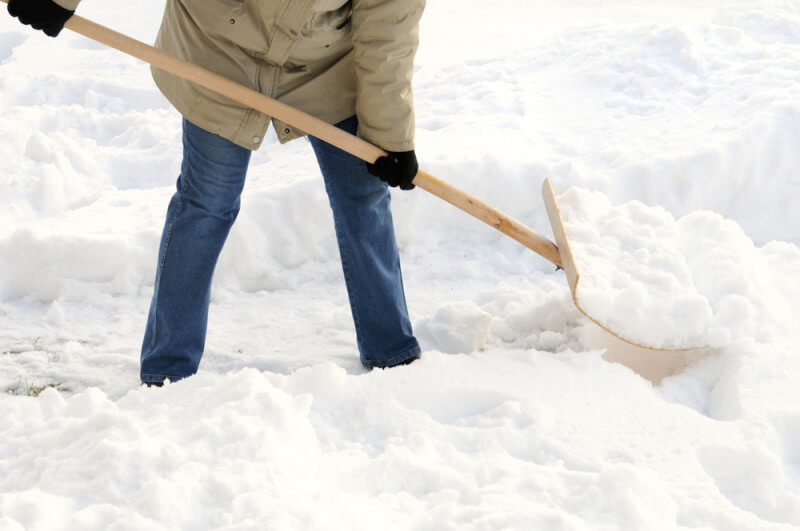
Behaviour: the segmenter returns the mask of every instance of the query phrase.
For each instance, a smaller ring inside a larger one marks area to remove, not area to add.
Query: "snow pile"
[[[793,305],[786,315],[786,286],[793,284],[800,267],[800,249],[777,241],[758,249],[736,223],[712,212],[694,212],[677,220],[663,208],[649,207],[637,201],[614,207],[607,197],[597,192],[572,188],[558,199],[567,233],[580,276],[576,296],[577,303],[588,316],[627,340],[653,348],[690,349],[725,346],[734,341],[750,337],[769,340],[773,334],[787,334],[800,319],[800,305]],[[775,322],[785,324],[786,328],[772,329]]]
[[[481,350],[484,346],[492,320],[492,316],[470,301],[460,301],[446,304],[438,309],[430,319],[421,320],[417,325],[417,333],[429,338],[431,348],[448,353],[468,353]]]
[[[439,0],[427,3],[415,80],[420,165],[548,235],[550,227],[538,192],[545,177],[573,197],[588,217],[572,239],[616,245],[644,261],[607,265],[593,249],[582,281],[588,303],[645,341],[713,345],[702,352],[653,352],[618,343],[575,309],[563,273],[525,248],[420,190],[392,196],[409,309],[425,353],[419,362],[385,372],[360,367],[326,194],[310,146],[301,140],[282,147],[272,135],[253,157],[240,214],[217,268],[206,353],[198,376],[159,389],[139,387],[138,360],[164,214],[180,165],[180,118],[153,86],[146,66],[67,32],[50,40],[0,15],[0,408],[0,529],[666,529],[685,528],[779,530],[800,526],[800,331],[798,184],[800,180],[800,15],[785,1],[710,0],[696,3],[613,0],[603,3],[509,0],[493,11],[477,0]],[[83,2],[80,14],[149,42],[155,36],[163,1],[138,3]],[[646,289],[631,292],[625,276],[644,276]],[[643,314],[655,304],[659,321]]]

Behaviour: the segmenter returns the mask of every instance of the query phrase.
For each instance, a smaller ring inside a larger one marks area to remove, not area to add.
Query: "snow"
[[[394,211],[411,317],[425,352],[421,360],[396,369],[366,371],[360,366],[325,192],[307,141],[280,146],[272,134],[253,158],[241,212],[216,271],[206,355],[198,375],[160,389],[138,386],[138,352],[151,292],[159,234],[180,161],[180,118],[153,86],[147,66],[65,31],[55,42],[0,15],[0,389],[0,529],[676,529],[796,529],[800,524],[800,331],[800,214],[795,206],[800,193],[800,15],[794,2],[715,0],[691,2],[504,0],[501,10],[473,0],[428,2],[415,75],[419,156],[423,167],[548,235],[550,229],[538,189],[548,176],[558,193],[579,201],[586,231],[605,231],[626,250],[644,243],[646,268],[633,262],[628,270],[603,263],[583,271],[587,299],[645,341],[711,348],[677,353],[645,351],[617,341],[584,317],[573,305],[564,274],[539,256],[425,192],[394,193]],[[153,41],[163,2],[84,2],[79,13],[141,39]],[[645,290],[626,292],[625,275],[645,278]],[[654,303],[659,321],[636,313]]]
[[[792,284],[800,266],[798,247],[775,242],[757,248],[736,223],[712,212],[696,211],[677,220],[662,207],[648,207],[636,200],[616,207],[601,193],[572,188],[558,199],[566,231],[580,275],[576,291],[576,303],[590,317],[625,340],[655,348],[686,349],[720,348],[751,336],[768,342],[770,325],[784,322],[782,333],[788,333],[800,319],[800,303],[784,309],[785,286]]]

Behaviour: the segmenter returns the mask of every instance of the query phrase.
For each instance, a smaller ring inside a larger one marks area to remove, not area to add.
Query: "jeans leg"
[[[314,137],[310,137],[325,183],[333,213],[337,239],[362,363],[368,367],[387,367],[399,364],[419,355],[420,347],[413,334],[405,300],[399,256],[396,244],[390,207],[390,194],[387,185],[368,173],[362,160]],[[354,135],[359,124],[354,116],[336,125]]]
[[[181,174],[177,181],[177,190],[169,204],[160,246],[157,274],[141,354],[141,378],[143,382],[161,382],[167,378],[173,381],[194,374],[197,370],[204,350],[212,276],[219,254],[239,211],[240,199],[251,152],[219,136],[206,131],[184,120],[183,125],[183,161]]]

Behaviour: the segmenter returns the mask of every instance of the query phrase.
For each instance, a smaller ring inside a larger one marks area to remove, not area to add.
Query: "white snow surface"
[[[602,193],[572,188],[557,200],[579,275],[575,296],[576,303],[593,320],[618,336],[637,345],[666,349],[701,349],[726,346],[732,342],[754,336],[766,341],[775,332],[770,325],[781,323],[780,335],[789,332],[800,320],[800,303],[784,308],[785,286],[793,284],[800,269],[800,254],[797,247],[774,241],[757,248],[736,223],[712,212],[696,211],[677,220],[661,207],[648,207],[636,200],[616,207]]]
[[[241,213],[217,268],[206,354],[197,376],[158,389],[139,387],[138,354],[152,287],[159,235],[180,162],[180,118],[154,87],[146,65],[66,31],[55,41],[0,15],[0,420],[0,529],[23,529],[797,529],[800,525],[800,209],[800,13],[792,1],[601,1],[435,0],[427,4],[414,80],[420,165],[550,236],[539,188],[547,176],[562,195],[583,188],[581,211],[615,213],[589,230],[609,229],[618,242],[678,246],[682,261],[651,255],[648,290],[623,296],[622,309],[635,310],[644,299],[663,303],[661,325],[644,327],[636,311],[608,311],[645,341],[705,342],[714,348],[677,354],[636,349],[612,339],[573,307],[564,274],[532,252],[421,190],[394,194],[394,212],[410,312],[425,353],[420,361],[396,369],[366,371],[360,366],[325,192],[307,141],[280,146],[272,134],[253,158]],[[84,1],[80,14],[149,42],[155,36],[164,2]],[[625,291],[625,269],[600,266],[587,274]],[[702,297],[682,292],[689,277]],[[614,298],[598,290],[598,306]]]

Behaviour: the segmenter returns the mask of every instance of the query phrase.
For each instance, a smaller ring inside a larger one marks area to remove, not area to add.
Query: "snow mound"
[[[709,211],[698,211],[677,219],[662,207],[650,207],[635,200],[617,207],[603,194],[573,187],[559,198],[559,204],[580,276],[576,296],[577,304],[595,321],[629,341],[654,348],[689,349],[724,346],[738,339],[769,334],[767,323],[776,312],[771,308],[784,306],[784,286],[791,283],[790,271],[800,271],[800,254],[796,247],[774,243],[758,248],[735,222]],[[769,275],[758,274],[764,271],[772,271]]]
[[[439,307],[432,318],[420,320],[416,325],[417,333],[424,338],[426,343],[438,350],[445,353],[468,353],[480,350],[485,343],[492,321],[492,315],[478,307],[475,303],[468,301],[458,301],[445,304]]]

